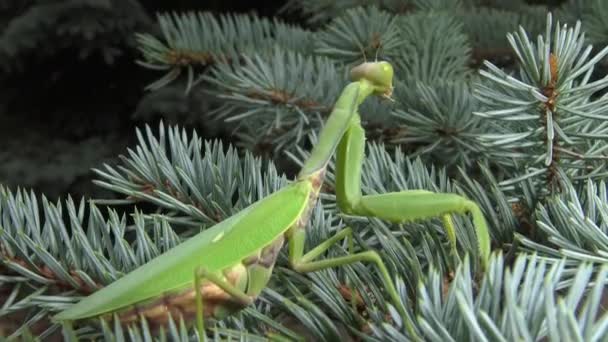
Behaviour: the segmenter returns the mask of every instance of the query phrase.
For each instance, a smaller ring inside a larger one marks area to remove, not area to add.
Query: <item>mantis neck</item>
[[[343,90],[319,135],[318,141],[312,150],[310,156],[305,162],[297,178],[299,180],[322,177],[325,169],[336,149],[338,144],[346,130],[353,120],[360,120],[357,113],[359,105],[371,94],[375,91],[375,86],[370,82],[365,79],[360,80],[349,84]],[[321,178],[320,183],[323,183]]]

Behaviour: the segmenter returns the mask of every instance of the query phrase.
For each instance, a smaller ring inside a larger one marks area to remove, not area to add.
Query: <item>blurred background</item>
[[[287,22],[303,25],[307,22],[296,14],[280,11],[286,1],[220,1],[180,0],[176,1],[100,0],[0,0],[0,183],[12,189],[19,187],[32,188],[53,200],[68,193],[77,198],[85,197],[111,196],[91,183],[91,168],[105,163],[113,163],[136,140],[134,128],[149,122],[155,126],[161,118],[167,123],[177,123],[183,126],[196,129],[205,139],[218,138],[230,141],[229,132],[222,131],[218,125],[204,119],[207,108],[204,98],[185,94],[182,87],[167,87],[155,92],[145,92],[144,87],[157,78],[159,74],[135,64],[139,57],[134,38],[136,32],[158,32],[156,12],[180,12],[190,10],[206,10],[216,12],[256,13],[265,17],[279,16]],[[528,3],[559,5],[561,0],[535,0]]]

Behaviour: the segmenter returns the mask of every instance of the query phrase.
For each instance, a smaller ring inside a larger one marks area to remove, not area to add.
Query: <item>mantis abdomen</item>
[[[284,243],[284,234],[290,229],[308,222],[302,217],[308,214],[310,206],[314,205],[317,193],[311,181],[303,181],[284,188],[245,209],[233,216],[185,241],[176,248],[168,251],[71,307],[54,318],[58,321],[70,321],[103,317],[111,318],[115,313],[123,323],[135,322],[141,316],[145,317],[151,325],[164,325],[170,316],[177,319],[181,314],[188,323],[196,313],[194,273],[197,268],[203,268],[213,277],[229,284],[252,299],[257,297],[268,282],[279,252]],[[220,319],[245,306],[213,281],[204,280],[200,287],[205,304],[204,317]]]
[[[170,317],[177,318],[181,317],[187,322],[194,321],[197,309],[195,301],[195,286],[191,284],[183,289],[165,293],[160,296],[131,305],[115,312],[123,324],[135,323],[143,316],[151,326],[163,326],[167,324]],[[281,234],[274,242],[262,249],[260,255],[252,255],[233,266],[225,269],[222,273],[223,279],[245,293],[252,298],[256,298],[268,282],[272,273],[278,254],[284,243],[284,238]],[[205,302],[204,311],[204,317],[208,318],[221,319],[243,308],[243,304],[235,300],[228,294],[214,283],[209,281],[204,281],[200,289]],[[111,321],[113,312],[102,316]]]

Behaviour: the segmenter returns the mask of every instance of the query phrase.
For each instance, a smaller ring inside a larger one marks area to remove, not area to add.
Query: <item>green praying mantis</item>
[[[340,210],[346,214],[377,218],[397,223],[441,217],[453,250],[457,247],[451,214],[471,214],[477,236],[482,265],[486,265],[490,252],[490,241],[485,218],[476,203],[458,195],[415,190],[363,196],[360,183],[365,144],[365,133],[360,123],[358,107],[370,94],[390,98],[393,88],[392,82],[394,71],[390,63],[382,62],[364,62],[351,70],[352,81],[343,90],[319,135],[319,139],[294,182],[280,190],[262,199],[229,218],[205,230],[129,273],[115,282],[85,298],[54,317],[54,321],[66,324],[80,320],[101,317],[117,317],[124,323],[134,322],[143,316],[150,322],[160,324],[166,323],[170,317],[183,317],[186,322],[195,322],[200,339],[205,339],[204,320],[210,318],[221,319],[251,304],[266,286],[271,276],[279,252],[286,240],[289,248],[288,258],[291,266],[296,272],[310,272],[360,262],[370,262],[378,267],[393,305],[404,318],[406,311],[386,267],[377,252],[371,250],[353,253],[352,228],[347,227],[306,253],[304,249],[307,223],[318,198],[328,163],[336,152],[336,198]],[[333,245],[346,239],[349,245],[349,255],[326,259],[318,258]]]

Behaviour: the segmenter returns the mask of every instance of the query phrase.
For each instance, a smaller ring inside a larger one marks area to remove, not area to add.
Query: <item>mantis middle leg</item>
[[[349,214],[368,217],[375,217],[397,223],[408,222],[436,217],[441,217],[454,252],[456,254],[456,236],[450,215],[456,213],[461,214],[470,213],[476,230],[482,262],[482,266],[485,266],[490,254],[490,243],[487,225],[484,216],[476,203],[456,194],[438,193],[422,190],[410,190],[383,194],[363,196],[361,190],[361,170],[364,156],[365,142],[365,134],[357,114],[338,145],[336,169],[336,194],[338,204],[342,212]]]
[[[411,322],[401,301],[387,269],[379,254],[375,251],[369,251],[353,253],[353,244],[352,229],[349,227],[343,229],[305,254],[303,252],[306,237],[306,233],[304,229],[294,228],[289,237],[289,260],[293,269],[303,273],[312,272],[329,268],[338,267],[359,262],[365,262],[374,263],[378,268],[385,284],[386,284],[386,289],[393,303],[404,321],[406,327],[413,336],[415,336],[413,322]],[[330,258],[317,261],[312,261],[345,237],[349,245],[349,255],[341,257]]]

